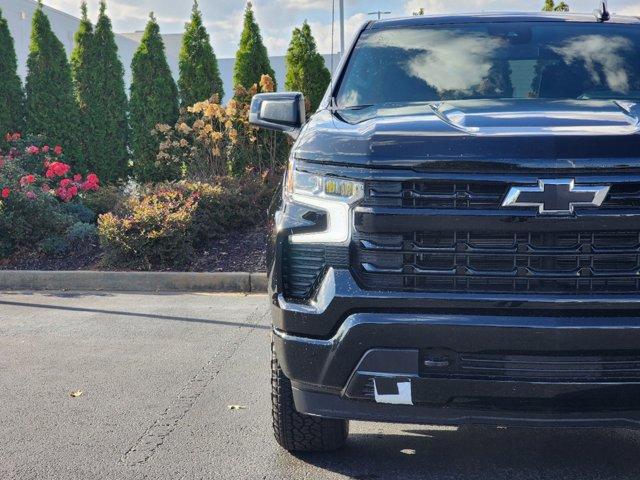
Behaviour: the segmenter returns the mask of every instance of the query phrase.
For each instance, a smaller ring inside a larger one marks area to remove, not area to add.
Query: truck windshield
[[[640,99],[640,27],[627,24],[571,23],[561,22],[510,22],[372,29],[364,32],[358,41],[341,82],[336,98],[339,108],[354,108],[385,103],[425,102],[444,100],[539,98],[548,99]]]

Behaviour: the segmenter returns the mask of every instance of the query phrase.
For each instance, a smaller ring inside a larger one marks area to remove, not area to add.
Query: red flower
[[[60,156],[63,152],[63,150],[61,146],[60,145],[56,145],[54,149],[54,153],[56,156]]]
[[[7,187],[6,187],[1,190],[0,196],[4,199],[8,198],[10,193],[10,189]]]
[[[73,199],[78,193],[78,186],[72,185],[67,188],[61,185],[56,191],[56,194],[62,201],[67,202]]]
[[[93,173],[91,173],[87,175],[86,182],[82,183],[81,187],[83,191],[97,191],[99,188],[99,179],[97,175]]]
[[[60,187],[64,188],[68,188],[71,184],[71,180],[66,178],[60,181]]]
[[[73,178],[74,182],[79,183],[82,181],[82,175],[78,174],[75,174]]]
[[[64,163],[60,162],[53,162],[48,165],[45,175],[48,178],[53,178],[57,176],[60,177],[65,175],[70,171],[70,166]]]
[[[98,184],[99,182],[98,176],[94,173],[91,173],[87,175],[87,181],[89,182]]]

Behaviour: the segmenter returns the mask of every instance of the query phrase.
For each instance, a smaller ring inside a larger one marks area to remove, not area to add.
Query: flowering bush
[[[68,202],[72,200],[82,192],[95,191],[99,189],[99,179],[95,174],[91,173],[84,178],[81,174],[70,175],[71,166],[64,162],[63,148],[58,145],[51,147],[45,144],[38,146],[35,142],[42,143],[36,138],[25,142],[19,133],[7,134],[5,140],[11,145],[7,153],[0,152],[0,169],[12,162],[14,168],[4,175],[0,183],[4,200],[10,197],[12,191],[16,194],[23,194],[31,199],[37,197],[37,190],[57,196],[61,201]],[[18,179],[11,178],[11,172],[22,171],[29,172]],[[39,176],[36,172],[38,171],[42,172]]]
[[[170,168],[177,172],[185,172],[188,179],[198,181],[209,181],[217,176],[228,175],[242,176],[248,171],[256,172],[275,171],[284,166],[288,155],[289,143],[282,135],[275,132],[261,130],[249,124],[249,117],[251,98],[258,92],[274,92],[274,81],[267,75],[263,75],[259,86],[254,84],[249,90],[242,87],[237,87],[233,98],[223,107],[217,94],[207,101],[197,103],[187,109],[187,113],[182,115],[175,126],[161,124],[156,127],[155,134],[160,137],[160,145],[157,163],[159,168]]]
[[[81,219],[68,205],[72,203],[80,204],[83,197],[99,189],[100,183],[96,175],[90,174],[85,177],[79,174],[73,175],[69,164],[65,161],[63,148],[57,145],[49,146],[40,137],[24,138],[18,133],[6,135],[5,140],[9,146],[6,151],[0,150],[0,233],[0,257],[7,255],[19,247],[41,246],[52,243],[43,241],[49,237],[64,237],[67,229],[72,225],[86,220],[86,215]]]

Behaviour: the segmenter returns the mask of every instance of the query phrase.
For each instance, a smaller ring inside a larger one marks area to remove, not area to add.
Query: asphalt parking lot
[[[444,429],[438,427],[353,423],[347,448],[335,454],[290,456],[271,441],[269,393],[269,320],[265,296],[174,294],[165,295],[42,293],[1,293],[0,298],[0,479],[324,479],[351,478],[360,480],[395,479],[636,479],[640,477],[640,433],[629,430],[577,430],[472,428]],[[75,399],[69,393],[83,391]]]

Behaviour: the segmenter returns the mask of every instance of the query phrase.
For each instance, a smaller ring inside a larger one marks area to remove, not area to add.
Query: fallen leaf
[[[83,391],[81,390],[75,390],[77,391],[72,391],[70,394],[70,396],[74,398],[79,397],[83,394]]]
[[[242,410],[247,408],[246,406],[236,405],[229,405],[228,408],[230,410]]]

